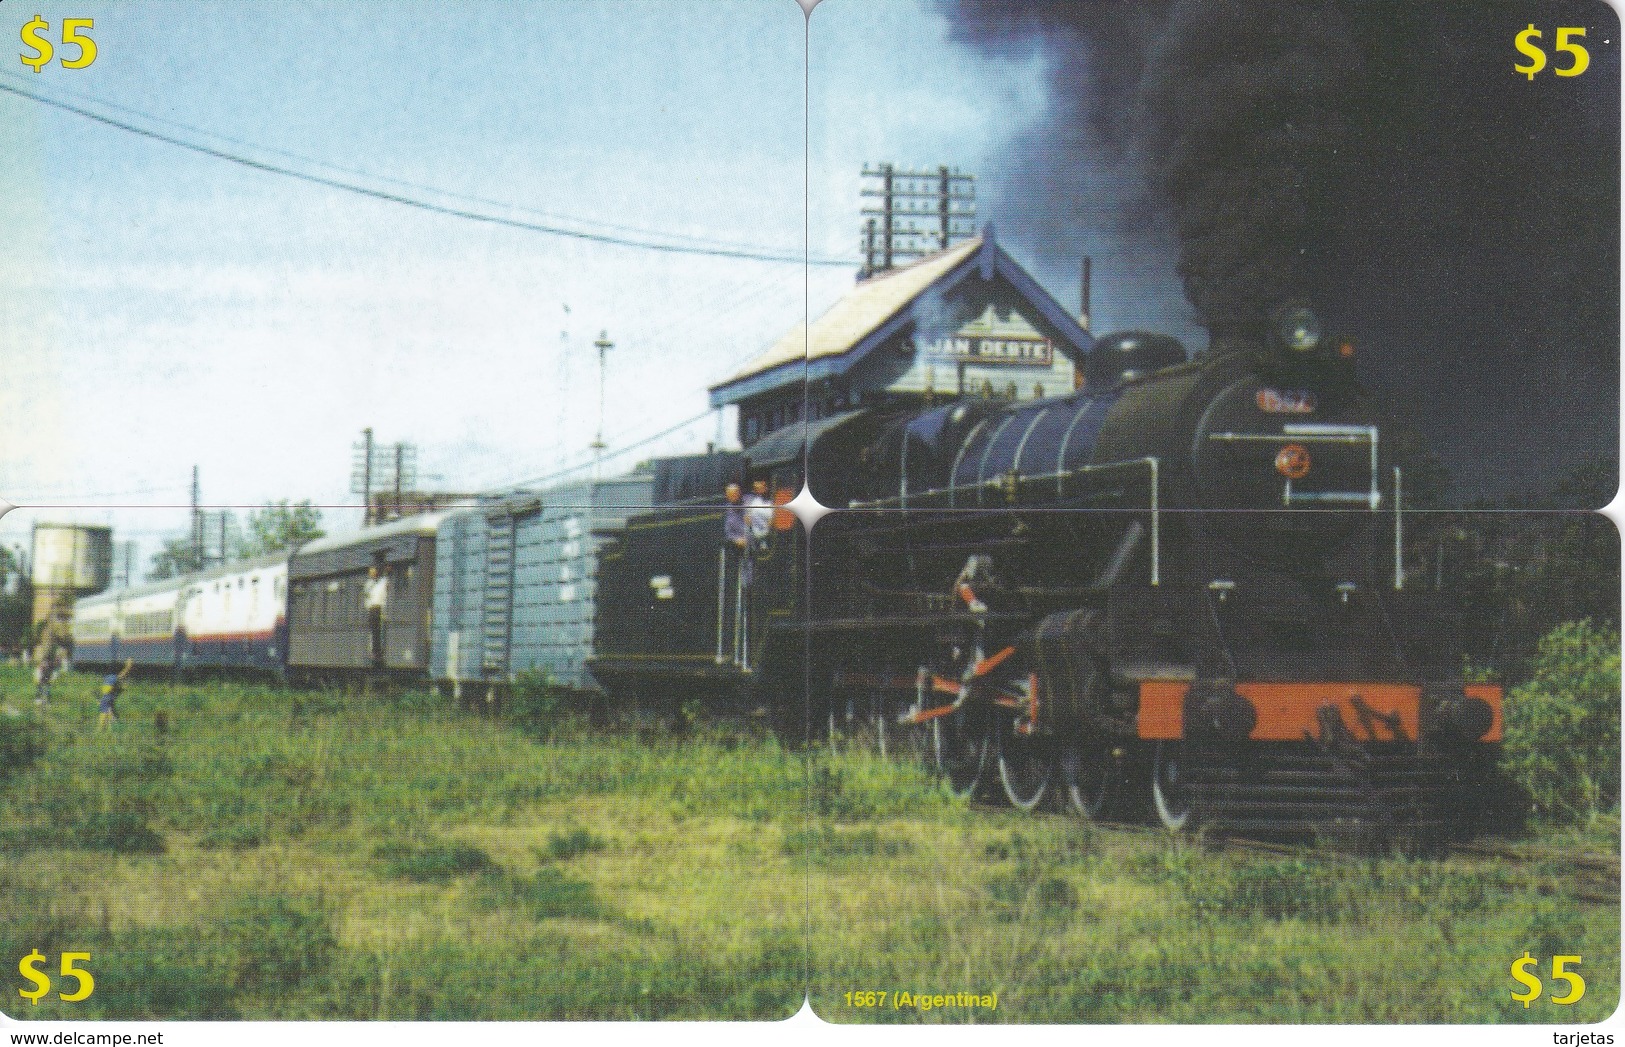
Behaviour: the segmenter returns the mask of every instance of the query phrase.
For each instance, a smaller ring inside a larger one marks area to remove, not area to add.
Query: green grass
[[[91,951],[97,990],[88,1001],[5,1008],[25,1018],[772,1019],[795,1013],[807,988],[816,1010],[831,1021],[1018,1022],[1594,1022],[1612,1013],[1619,996],[1619,886],[1586,881],[1562,859],[1516,865],[1490,857],[1360,858],[1333,851],[1245,854],[1143,828],[1089,827],[1070,817],[953,801],[919,766],[857,752],[787,753],[761,732],[699,721],[680,738],[652,731],[598,734],[551,706],[547,726],[471,716],[423,693],[388,699],[230,683],[178,687],[135,681],[115,731],[96,730],[93,679],[70,675],[38,719],[24,670],[0,666],[0,708],[21,759],[0,784],[0,961],[30,952]],[[1574,1008],[1514,1004],[1508,964],[1527,949],[1548,973],[1552,953],[1580,954],[1589,992]],[[847,1009],[845,992],[998,993],[997,1011]],[[1617,814],[1534,841],[1552,850],[1619,853]]]
[[[1476,856],[1423,860],[1308,849],[1289,855],[1222,850],[1201,837],[1171,837],[1151,828],[1087,826],[1062,813],[1026,815],[999,806],[953,802],[920,771],[896,791],[907,803],[822,804],[823,814],[798,837],[814,856],[810,916],[811,1003],[819,1015],[836,1022],[1525,1022],[1573,1024],[1602,1021],[1619,1003],[1619,884],[1609,884],[1607,903],[1583,898],[1597,889],[1558,859],[1532,865]],[[1514,1003],[1508,965],[1527,948],[1549,973],[1552,953],[1582,955],[1588,994],[1572,1008]],[[860,752],[818,756],[812,781],[839,781],[841,796],[870,796],[911,771]],[[847,1006],[847,991],[999,994],[997,1010],[942,1008],[927,1012]],[[1618,817],[1585,831],[1545,832],[1541,846],[1619,854]]]
[[[429,695],[354,696],[235,683],[172,686],[136,680],[120,703],[123,721],[110,731],[97,731],[93,678],[72,674],[58,683],[52,704],[36,718],[26,671],[0,666],[0,717],[23,726],[9,735],[30,758],[0,783],[0,957],[88,950],[97,988],[87,1001],[5,1007],[24,1018],[783,1018],[801,1007],[805,871],[783,848],[784,831],[804,819],[804,763],[758,733],[706,728],[681,740],[593,734],[566,716],[547,731],[468,715]]]
[[[604,850],[607,846],[606,841],[587,830],[577,827],[566,833],[556,833],[550,834],[544,856],[550,860],[561,861]]]
[[[476,847],[435,843],[425,844],[391,843],[380,845],[374,849],[373,856],[380,861],[387,875],[421,883],[446,883],[457,877],[470,874],[495,871],[500,867],[482,850]]]

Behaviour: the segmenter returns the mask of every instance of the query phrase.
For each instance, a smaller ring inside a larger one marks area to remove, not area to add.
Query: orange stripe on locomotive
[[[1393,740],[1386,728],[1370,723],[1370,713],[1384,718],[1396,714],[1405,733],[1411,740],[1417,737],[1419,704],[1422,692],[1421,686],[1389,683],[1296,682],[1288,683],[1239,683],[1234,689],[1257,710],[1257,722],[1248,738],[1257,741],[1298,741],[1319,736],[1318,710],[1329,703],[1337,705],[1344,725],[1357,740]],[[1176,740],[1184,738],[1184,702],[1191,685],[1186,681],[1152,679],[1141,682],[1137,736],[1149,740]],[[1502,741],[1502,686],[1493,684],[1468,684],[1463,689],[1467,697],[1484,701],[1492,712],[1492,724],[1480,742]],[[1354,702],[1357,698],[1367,708],[1364,716]]]

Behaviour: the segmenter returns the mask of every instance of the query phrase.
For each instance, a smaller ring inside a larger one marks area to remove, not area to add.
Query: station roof
[[[864,280],[810,325],[799,324],[771,347],[732,376],[710,389],[710,405],[717,408],[768,390],[844,373],[874,349],[915,320],[915,305],[925,299],[939,300],[974,277],[986,282],[1002,276],[1053,331],[1061,351],[1080,360],[1094,340],[1064,308],[996,244],[991,224],[976,237],[910,265]]]

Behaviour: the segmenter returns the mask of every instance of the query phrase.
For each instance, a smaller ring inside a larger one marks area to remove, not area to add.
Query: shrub
[[[199,950],[195,935],[180,933],[174,928],[138,928],[119,935],[95,951],[95,971],[140,971],[140,977],[98,978],[93,995],[88,1002],[99,1006],[99,1017],[132,1020],[229,1020],[241,1017],[232,1000],[232,988],[226,981],[227,973],[215,968],[208,950]]]
[[[1505,705],[1504,755],[1508,773],[1529,793],[1538,812],[1556,823],[1589,820],[1618,806],[1620,795],[1620,633],[1584,620],[1558,626],[1540,640],[1529,681],[1511,690]]]
[[[997,874],[989,878],[986,885],[990,898],[998,904],[997,916],[1007,920],[1025,917],[1047,921],[1066,920],[1075,917],[1078,903],[1077,889],[1067,880],[1057,876],[1044,874],[1032,863],[1020,863],[1014,872]]]
[[[97,767],[98,775],[117,784],[126,786],[155,781],[173,775],[174,767],[171,758],[159,748],[149,743],[141,747],[117,753]]]
[[[283,991],[324,975],[338,947],[327,915],[320,906],[301,899],[272,895],[247,897],[227,912],[221,928],[222,938],[229,951],[228,961],[233,988],[252,992]]]
[[[870,828],[839,832],[831,825],[825,824],[814,828],[810,827],[786,832],[782,844],[783,853],[796,857],[809,856],[821,861],[855,857],[870,858],[876,857],[893,858],[912,852],[913,846],[908,840],[884,837],[876,829]]]
[[[516,675],[513,682],[508,712],[509,717],[538,738],[545,740],[551,739],[562,725],[568,712],[570,696],[568,689],[553,682],[549,675],[541,671],[529,670]]]
[[[539,919],[561,917],[595,918],[603,914],[590,883],[571,877],[551,866],[542,866],[530,878],[492,879],[490,883],[494,902],[510,899],[526,909],[532,917]]]
[[[23,770],[46,752],[46,738],[44,728],[33,719],[0,715],[0,783],[10,776]]]
[[[198,839],[198,846],[205,850],[241,850],[250,849],[263,845],[262,833],[256,828],[246,825],[234,824],[214,827],[204,832]]]
[[[404,713],[421,716],[432,716],[446,711],[449,707],[446,699],[430,689],[410,689],[393,696],[393,704],[396,709]]]
[[[549,860],[567,860],[586,853],[601,851],[606,847],[605,841],[585,829],[577,828],[565,834],[554,833],[550,835],[545,854]]]
[[[149,826],[146,813],[134,808],[91,813],[79,826],[70,845],[96,850],[125,854],[162,854],[166,849],[163,837]]]
[[[495,871],[497,866],[487,853],[475,847],[435,843],[421,845],[402,843],[391,843],[377,846],[373,856],[383,862],[385,870],[389,875],[417,882],[445,883],[462,875]]]
[[[1348,918],[1353,912],[1338,881],[1326,867],[1297,859],[1244,866],[1226,876],[1217,871],[1186,886],[1186,895],[1198,910],[1241,918],[1260,917],[1277,921],[1296,919],[1317,923],[1336,923]]]
[[[243,782],[257,789],[269,788],[298,790],[309,786],[317,776],[314,762],[308,754],[273,750],[250,757],[245,763],[241,772]]]

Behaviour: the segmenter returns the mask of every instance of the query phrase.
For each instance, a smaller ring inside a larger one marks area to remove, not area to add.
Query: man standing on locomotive
[[[749,589],[753,580],[753,530],[749,507],[742,500],[742,489],[738,483],[729,483],[725,489],[726,505],[723,516],[724,535],[722,568],[726,577],[726,563],[733,559],[737,564],[733,600],[733,663],[743,666],[748,659],[747,620],[746,610]],[[719,580],[719,599],[725,598],[726,586]],[[723,609],[719,607],[719,634],[721,629]],[[719,658],[721,651],[721,636],[719,635]]]
[[[774,509],[773,503],[769,495],[768,482],[765,478],[759,478],[753,481],[751,494],[744,499],[745,513],[749,534],[749,552],[753,558],[764,552],[772,528]]]
[[[723,518],[725,544],[736,547],[742,552],[748,548],[750,532],[744,507],[741,502],[741,486],[737,483],[729,483],[724,491],[727,502]]]

